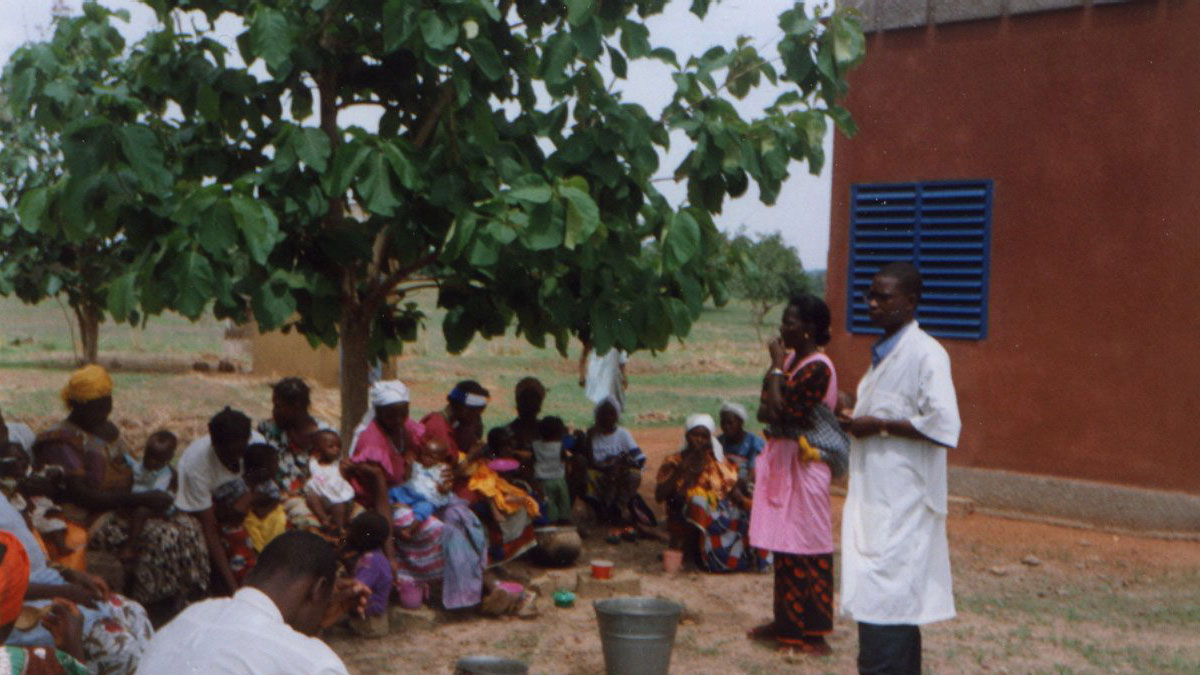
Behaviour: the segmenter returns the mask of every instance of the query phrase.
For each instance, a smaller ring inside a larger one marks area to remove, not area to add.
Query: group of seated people
[[[79,607],[81,640],[76,658],[97,672],[131,672],[158,625],[199,599],[233,594],[248,585],[265,550],[287,532],[302,531],[328,543],[366,598],[356,630],[377,632],[392,598],[408,609],[427,603],[449,610],[473,608],[490,615],[533,613],[535,594],[490,569],[535,547],[535,525],[569,525],[576,497],[591,506],[611,543],[652,535],[656,515],[637,493],[647,458],[620,420],[621,404],[609,397],[595,407],[593,425],[572,433],[560,418],[540,415],[547,391],[535,377],[523,378],[514,389],[517,418],[484,434],[482,418],[490,393],[473,379],[458,383],[447,396],[445,408],[414,419],[407,387],[397,379],[372,384],[368,411],[355,430],[346,454],[337,430],[310,414],[310,389],[300,378],[288,377],[272,386],[272,417],[255,426],[245,414],[227,407],[209,419],[208,432],[179,451],[177,435],[165,429],[150,434],[141,452],[132,452],[109,417],[113,408],[112,379],[103,368],[91,364],[73,373],[62,392],[67,418],[35,435],[25,425],[0,423],[0,490],[0,529],[16,535],[28,555],[30,570],[25,604]],[[671,548],[689,547],[699,568],[713,572],[764,568],[770,558],[747,545],[746,532],[755,458],[764,441],[745,429],[746,410],[728,402],[720,411],[721,435],[708,414],[689,417],[682,452],[667,458],[658,473],[654,497],[665,504]],[[44,621],[18,625],[5,640],[12,646],[54,646],[57,609]],[[119,574],[100,577],[88,565],[107,556]]]

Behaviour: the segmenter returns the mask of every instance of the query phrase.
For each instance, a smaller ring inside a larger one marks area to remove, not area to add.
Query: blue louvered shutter
[[[971,180],[916,183],[858,184],[851,187],[851,222],[847,309],[847,328],[852,333],[881,333],[869,321],[864,295],[874,275],[885,263],[904,260],[916,264],[924,279],[924,291],[917,318],[925,330],[938,337],[980,340],[986,336],[989,241],[993,185],[991,180]]]

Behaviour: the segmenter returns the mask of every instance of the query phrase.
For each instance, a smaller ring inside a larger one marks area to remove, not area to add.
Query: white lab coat
[[[948,356],[940,344],[913,322],[905,327],[894,349],[866,373],[858,386],[854,415],[907,420],[929,440],[873,436],[852,439],[849,463],[849,486],[843,514],[842,537],[841,611],[853,620],[877,624],[924,624],[953,618],[955,614],[946,527],[947,501],[946,450],[957,445],[961,426]]]

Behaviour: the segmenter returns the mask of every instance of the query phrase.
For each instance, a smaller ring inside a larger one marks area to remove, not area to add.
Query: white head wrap
[[[748,414],[746,408],[742,405],[738,403],[730,401],[724,401],[720,409],[720,413],[730,413],[740,418],[744,425],[748,420]]]
[[[372,384],[369,392],[370,404],[361,421],[355,429],[351,443],[348,451],[352,454],[360,436],[375,418],[375,408],[410,402],[410,393],[408,388],[401,380],[385,380]]]
[[[410,401],[410,393],[408,388],[400,379],[375,382],[370,389],[370,399],[372,407],[381,407]]]
[[[725,457],[722,446],[717,439],[715,432],[716,426],[712,417],[708,414],[693,414],[686,419],[685,428],[685,433],[690,431],[698,427],[706,428],[712,436],[711,440],[713,453],[718,462],[725,462]],[[685,440],[684,448],[686,449],[687,445]]]

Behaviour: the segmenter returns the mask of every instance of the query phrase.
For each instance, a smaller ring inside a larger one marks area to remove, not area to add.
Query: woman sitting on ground
[[[389,488],[402,485],[408,476],[408,456],[414,452],[424,431],[423,426],[410,417],[410,395],[407,386],[399,380],[377,382],[370,387],[370,407],[355,430],[351,445],[350,462],[343,464],[344,471],[354,487],[360,503],[377,511],[390,521],[392,513],[387,493]]]
[[[619,426],[621,407],[613,397],[601,401],[594,409],[594,425],[587,430],[582,456],[587,463],[586,500],[595,508],[602,523],[609,527],[607,538],[610,543],[616,543],[622,536],[631,541],[636,540],[636,525],[640,511],[648,512],[638,494],[646,458],[628,430]]]
[[[488,562],[493,565],[509,561],[537,545],[532,521],[540,514],[537,505],[528,494],[520,491],[502,478],[488,466],[486,454],[487,448],[482,441],[482,415],[489,401],[489,392],[475,380],[465,380],[458,383],[447,397],[447,405],[442,411],[431,413],[422,419],[426,436],[439,439],[448,450],[449,457],[460,457],[455,483],[455,493],[471,505],[488,530]]]
[[[310,412],[311,392],[307,384],[299,377],[287,377],[276,383],[272,390],[272,418],[259,423],[257,430],[278,452],[279,466],[274,480],[281,493],[282,501],[290,526],[301,529],[319,529],[322,524],[312,511],[306,499],[304,489],[310,477],[309,463],[313,453],[314,438],[317,432],[334,429],[329,424],[313,417]]]
[[[748,420],[747,408],[738,403],[725,401],[720,409],[719,420],[722,433],[717,439],[724,451],[725,457],[737,465],[739,479],[745,482],[749,492],[753,494],[754,482],[755,460],[765,446],[765,441],[757,435],[746,430],[745,425]]]
[[[670,549],[692,553],[700,569],[711,572],[756,571],[766,569],[770,564],[769,555],[750,547],[747,535],[749,524],[750,498],[743,481],[739,481],[737,465],[726,458],[720,444],[713,436],[715,425],[710,415],[700,414],[687,418],[684,448],[665,459],[658,473],[655,494],[656,500],[666,504]]]
[[[109,419],[112,409],[112,379],[101,366],[91,365],[74,372],[61,395],[70,412],[66,419],[39,435],[34,447],[34,467],[58,466],[65,475],[63,492],[57,500],[69,519],[90,529],[90,548],[116,554],[128,545],[130,524],[122,515],[140,506],[164,515],[172,505],[172,495],[162,491],[132,492],[132,470],[125,457],[127,449],[118,429]],[[168,614],[189,599],[203,595],[207,589],[209,570],[203,533],[195,520],[177,513],[148,521],[133,544],[137,555],[132,566],[130,596],[147,605],[161,605],[156,609]]]
[[[50,566],[39,538],[22,516],[6,499],[0,499],[0,531],[11,534],[25,551],[28,587],[24,594],[24,603],[41,609],[57,602],[67,601],[76,605],[81,613],[81,628],[80,653],[72,654],[91,665],[91,672],[108,673],[132,673],[136,671],[141,655],[154,632],[145,610],[139,603],[110,591],[104,581],[96,576],[66,568],[60,569]],[[42,624],[0,636],[4,644],[22,647],[55,647],[59,636]],[[16,580],[7,567],[0,574],[0,589]],[[4,623],[0,620],[0,634]]]
[[[22,673],[86,675],[89,671],[83,663],[82,634],[82,617],[78,609],[69,601],[58,600],[50,607],[48,613],[38,622],[53,634],[54,644],[36,647],[0,646],[0,673]],[[11,533],[0,530],[0,644],[7,640],[24,613],[23,604],[29,583],[30,561],[23,544]]]

